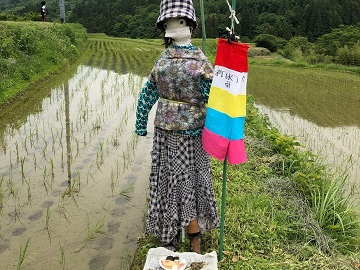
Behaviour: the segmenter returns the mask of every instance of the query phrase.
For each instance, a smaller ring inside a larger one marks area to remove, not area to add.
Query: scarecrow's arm
[[[212,85],[212,80],[206,79],[202,79],[204,80],[201,80],[200,84],[201,88],[201,92],[205,100],[205,103],[209,102],[208,101],[210,91],[211,83]]]
[[[140,136],[146,136],[147,134],[147,128],[148,116],[151,109],[158,99],[159,98],[156,84],[148,80],[144,85],[141,91],[138,101],[137,109],[136,114],[136,118],[135,133]]]

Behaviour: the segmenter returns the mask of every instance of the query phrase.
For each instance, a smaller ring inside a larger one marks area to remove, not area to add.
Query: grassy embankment
[[[227,195],[224,248],[224,258],[219,264],[219,269],[358,269],[359,221],[351,198],[346,195],[344,188],[345,177],[330,174],[325,166],[319,163],[313,154],[300,148],[295,139],[282,135],[275,129],[270,126],[267,119],[258,113],[254,106],[252,98],[250,96],[246,126],[246,142],[249,161],[243,165],[227,166]],[[160,50],[158,41],[146,41],[109,38],[101,36],[91,36],[83,53],[87,63],[119,72],[135,69],[137,73],[146,76]],[[140,239],[131,270],[142,269],[148,249],[158,245],[156,239],[144,236]],[[220,209],[222,177],[222,163],[213,159],[213,175],[215,191]],[[205,235],[203,242],[203,251],[218,250],[219,231],[215,230]],[[212,62],[215,54],[215,41],[208,41],[207,52]],[[194,40],[195,45],[200,45],[202,41]],[[187,242],[181,248],[187,250]],[[145,50],[136,50],[140,46]],[[12,58],[3,58],[7,61]]]
[[[75,24],[44,23],[40,22],[10,22],[0,21],[0,106],[12,100],[18,95],[33,84],[45,79],[52,74],[59,71],[59,69],[77,55],[79,48],[85,43],[87,36],[86,31],[81,25]]]

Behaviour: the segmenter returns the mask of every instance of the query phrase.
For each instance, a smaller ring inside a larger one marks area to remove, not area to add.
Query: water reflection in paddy
[[[356,126],[321,127],[314,123],[290,113],[290,109],[276,109],[260,104],[256,105],[261,113],[268,115],[269,119],[273,126],[277,128],[282,134],[294,135],[303,146],[319,156],[321,161],[330,164],[335,171],[348,173],[349,178],[349,182],[355,184],[359,182],[358,176],[360,173],[360,128]]]
[[[109,71],[82,65],[71,79],[51,89],[51,95],[42,100],[40,109],[36,112],[18,117],[16,121],[8,122],[8,115],[1,115],[0,131],[0,233],[1,237],[0,250],[2,269],[12,269],[19,264],[19,253],[25,253],[24,265],[30,269],[113,269],[126,265],[136,243],[136,239],[142,228],[141,220],[145,203],[147,180],[149,169],[148,159],[151,146],[151,139],[139,140],[137,136],[133,136],[135,104],[138,93],[145,79],[133,74],[119,74]],[[142,198],[134,201],[131,197]]]

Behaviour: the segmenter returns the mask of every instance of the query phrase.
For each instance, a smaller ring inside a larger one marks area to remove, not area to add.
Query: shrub
[[[315,52],[311,52],[309,56],[306,57],[306,62],[310,64],[317,64],[321,63],[325,64],[329,64],[333,62],[333,58],[332,56],[328,56],[324,54],[316,54]]]
[[[276,52],[278,49],[283,47],[285,43],[286,43],[284,39],[277,37],[273,35],[267,34],[261,34],[257,36],[254,41],[255,42],[257,47],[262,47],[266,48],[271,52]]]
[[[336,63],[343,65],[356,66],[360,66],[360,42],[359,42],[352,48],[347,47],[349,46],[345,46],[342,48],[338,49],[336,59]]]
[[[298,36],[290,39],[288,43],[285,45],[284,49],[279,52],[280,54],[286,58],[290,59],[294,61],[302,61],[306,58],[305,57],[310,55],[313,50],[313,44],[308,41],[307,38]]]
[[[249,57],[262,56],[267,56],[271,55],[271,52],[266,48],[258,47],[252,48],[252,46],[249,50],[248,55]]]

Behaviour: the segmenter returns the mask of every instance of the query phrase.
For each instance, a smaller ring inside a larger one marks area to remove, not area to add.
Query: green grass
[[[38,22],[10,22],[0,21],[0,77],[1,81],[0,88],[0,105],[12,100],[26,89],[30,87],[36,82],[42,81],[46,77],[59,70],[60,67],[77,55],[78,50],[82,45],[86,39],[86,30],[81,26],[77,24],[42,23]]]

